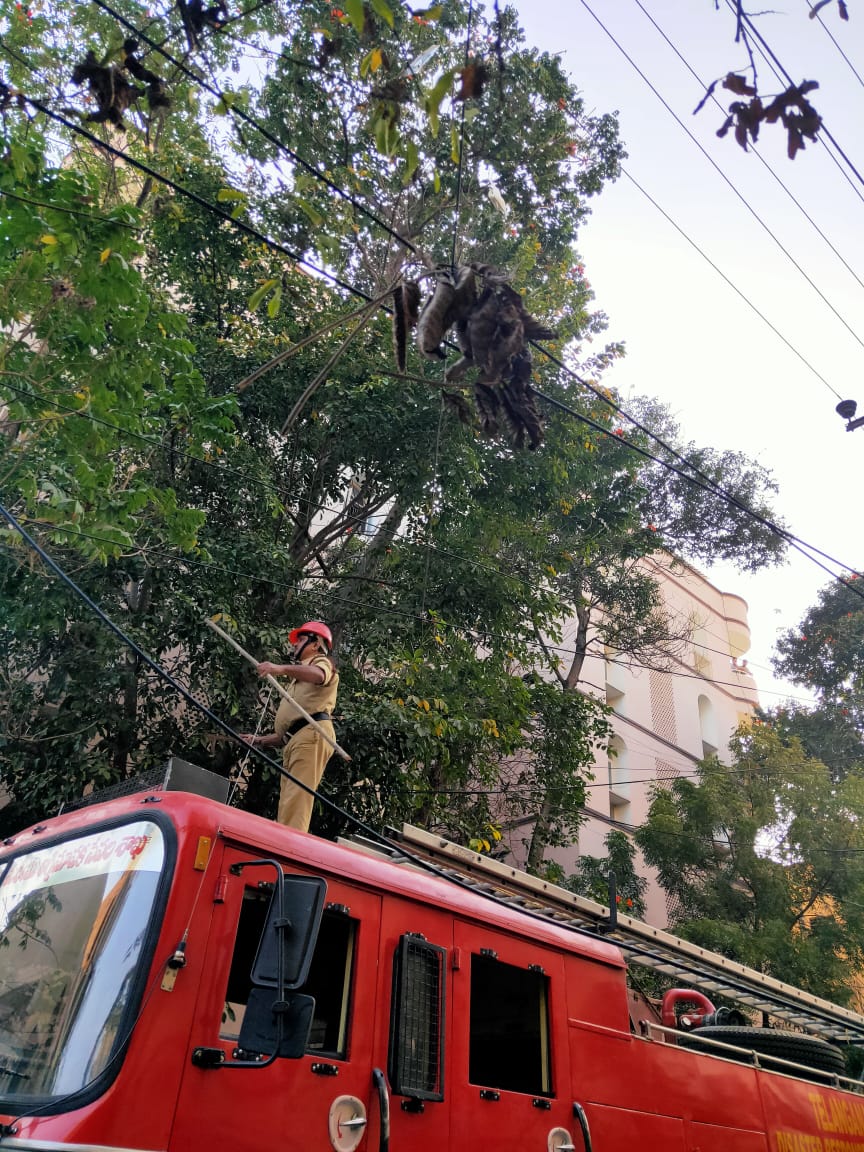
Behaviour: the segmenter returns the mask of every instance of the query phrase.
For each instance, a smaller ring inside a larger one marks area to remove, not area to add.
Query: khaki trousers
[[[310,724],[293,736],[283,750],[283,768],[310,788],[317,790],[327,764],[332,754],[332,750]],[[313,810],[314,797],[283,776],[281,780],[277,819],[282,825],[308,832]],[[335,740],[335,732],[331,722],[322,721],[321,725]]]

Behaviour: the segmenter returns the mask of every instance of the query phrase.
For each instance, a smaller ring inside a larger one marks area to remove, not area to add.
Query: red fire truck
[[[370,844],[326,842],[191,793],[158,788],[59,815],[6,840],[0,856],[0,1151],[341,1152],[554,1152],[839,1152],[864,1147],[864,1097],[859,1084],[844,1078],[841,1044],[864,1042],[864,1018],[623,917],[610,926],[608,910],[423,833],[406,830],[391,859]],[[679,983],[657,1012],[627,987],[625,957],[670,975]],[[755,1028],[727,1008],[714,1011],[711,994],[795,1027]]]

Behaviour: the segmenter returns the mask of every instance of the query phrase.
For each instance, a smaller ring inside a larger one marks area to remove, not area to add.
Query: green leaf
[[[440,193],[441,187],[441,183],[440,174],[437,168],[434,173],[433,180],[433,189],[436,194]]]
[[[442,74],[428,94],[425,101],[425,107],[432,135],[437,137],[439,122],[440,106],[443,100],[451,91],[456,70],[452,69]]]
[[[388,4],[383,0],[371,0],[371,6],[375,13],[393,29],[394,25],[394,15]]]
[[[300,209],[305,213],[315,227],[321,227],[324,222],[324,217],[318,212],[316,208],[303,198],[294,196],[295,202]]]
[[[345,0],[345,11],[352,25],[359,34],[363,33],[365,25],[365,14],[363,0]]]
[[[214,107],[214,114],[218,116],[226,116],[237,101],[237,93],[223,92]]]
[[[417,169],[419,161],[419,153],[416,144],[410,139],[406,141],[405,150],[405,170],[403,174],[402,181],[403,185],[407,187],[410,184]]]
[[[454,164],[458,164],[460,159],[460,138],[459,129],[455,123],[451,125],[451,159]]]
[[[278,283],[267,305],[267,311],[268,315],[271,319],[275,319],[280,310],[282,297],[282,288],[281,283]]]
[[[247,303],[248,309],[253,312],[257,310],[265,297],[279,285],[278,279],[268,279],[261,284],[250,296]]]
[[[246,193],[229,187],[218,189],[216,200],[221,203],[236,201],[245,201],[247,197]]]

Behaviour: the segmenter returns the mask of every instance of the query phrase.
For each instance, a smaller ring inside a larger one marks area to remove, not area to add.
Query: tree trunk
[[[534,827],[524,869],[530,874],[537,875],[542,865],[548,837],[548,822],[551,810],[548,795],[541,804]]]
[[[122,705],[112,761],[112,767],[117,781],[128,775],[130,753],[135,745],[137,733],[138,703],[138,681],[139,659],[134,651],[127,647],[125,652],[122,679]],[[127,583],[125,597],[130,612],[134,615],[144,613],[149,602],[152,570],[148,570],[140,581],[132,580]]]
[[[575,639],[575,650],[570,667],[562,683],[562,691],[571,693],[577,691],[587,652],[589,627],[591,620],[591,611],[589,606],[581,605],[576,609],[577,629]],[[549,820],[551,806],[547,792],[540,806],[532,834],[526,862],[526,869],[529,873],[538,874],[541,867],[548,842]]]

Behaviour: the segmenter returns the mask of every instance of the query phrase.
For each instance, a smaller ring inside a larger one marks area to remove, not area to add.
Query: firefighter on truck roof
[[[291,631],[289,641],[293,649],[293,663],[277,664],[266,661],[257,664],[258,676],[290,677],[289,693],[335,741],[332,717],[337,698],[339,675],[330,656],[333,643],[330,627],[319,621],[310,621]],[[259,736],[245,734],[243,738],[257,747],[283,747],[283,768],[309,788],[317,790],[332,752],[331,745],[283,698],[276,714],[273,733]],[[308,831],[315,797],[283,776],[281,781],[277,820],[288,827]]]

